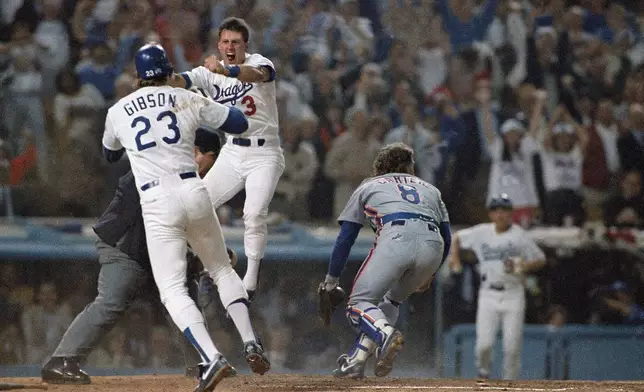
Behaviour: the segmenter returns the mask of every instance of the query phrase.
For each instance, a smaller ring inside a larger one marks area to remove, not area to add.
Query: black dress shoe
[[[90,384],[91,380],[87,373],[82,370],[79,365],[79,359],[76,357],[52,357],[46,365],[41,370],[42,381],[53,384]]]

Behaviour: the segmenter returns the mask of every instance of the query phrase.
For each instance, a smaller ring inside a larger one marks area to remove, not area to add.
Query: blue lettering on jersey
[[[129,117],[130,116],[137,112],[148,108],[163,107],[170,106],[175,108],[176,102],[176,95],[161,92],[156,94],[148,94],[145,96],[140,96],[133,100],[125,104],[124,104],[123,108]]]
[[[394,176],[390,177],[385,177],[378,179],[377,183],[384,184],[390,183],[397,184],[409,184],[420,185],[424,187],[428,187],[428,183],[416,177],[412,176]]]
[[[518,249],[514,247],[512,243],[509,243],[494,247],[486,243],[481,246],[481,252],[483,256],[483,261],[494,261],[499,260],[503,261],[511,257],[516,257],[521,255]]]
[[[223,89],[217,85],[213,85],[215,93],[212,99],[221,104],[228,103],[232,105],[236,105],[236,102],[239,100],[251,90],[253,89],[253,84],[244,82],[245,83],[239,83],[235,85],[230,86]]]

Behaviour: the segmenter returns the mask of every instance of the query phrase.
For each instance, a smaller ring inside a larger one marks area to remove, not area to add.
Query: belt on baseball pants
[[[435,219],[425,215],[416,213],[402,212],[385,215],[379,218],[378,222],[381,226],[391,222],[392,226],[398,225],[403,226],[405,225],[407,220],[412,220],[412,219],[424,221],[428,223],[428,230],[439,233],[438,224]]]
[[[141,191],[145,191],[158,185],[160,184],[159,179],[156,179],[141,186]],[[197,177],[197,173],[193,171],[194,172],[189,172],[179,173],[179,177],[183,180],[191,178],[195,178]]]
[[[237,137],[239,138],[234,138],[232,139],[232,143],[236,145],[246,147],[250,147],[252,144],[250,139],[245,138],[241,138]],[[265,144],[266,140],[262,138],[258,138],[260,139],[257,139],[257,145],[261,147]]]

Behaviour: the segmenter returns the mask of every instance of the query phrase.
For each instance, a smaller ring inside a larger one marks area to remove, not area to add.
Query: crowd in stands
[[[609,225],[643,227],[641,180],[644,164],[644,41],[642,37],[642,3],[635,1],[565,0],[221,0],[13,0],[2,2],[0,17],[0,62],[2,66],[2,148],[6,184],[11,185],[17,215],[97,216],[109,198],[116,177],[128,168],[125,161],[115,169],[102,164],[100,143],[106,107],[133,90],[132,53],[147,40],[163,43],[178,73],[200,65],[207,54],[217,53],[217,25],[229,15],[246,18],[252,28],[250,52],[260,52],[273,60],[277,73],[277,89],[286,166],[272,209],[298,221],[331,222],[358,183],[372,172],[370,162],[379,146],[397,140],[414,146],[418,176],[440,187],[456,224],[472,224],[485,219],[485,200],[495,193],[507,192],[518,206],[514,220],[520,224],[575,225],[604,218]],[[234,204],[221,214],[233,223],[236,211]]]

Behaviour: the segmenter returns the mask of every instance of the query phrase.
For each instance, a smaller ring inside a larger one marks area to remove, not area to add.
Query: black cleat
[[[243,352],[247,362],[253,373],[262,375],[270,370],[271,366],[269,361],[264,354],[264,350],[259,339],[255,342],[247,342],[244,347],[244,351]]]
[[[237,374],[235,370],[227,361],[223,356],[221,356],[210,364],[200,367],[201,375],[199,378],[199,384],[192,392],[212,392],[219,383],[225,378],[234,376]]]
[[[56,384],[74,384],[79,385],[91,383],[91,378],[80,367],[78,357],[52,357],[44,366],[41,370],[42,381],[47,383]]]

